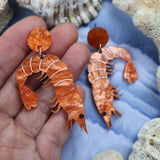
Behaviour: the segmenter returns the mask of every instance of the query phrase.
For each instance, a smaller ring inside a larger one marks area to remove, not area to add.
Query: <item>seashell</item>
[[[148,122],[143,126],[138,135],[138,139],[136,143],[133,146],[133,151],[129,157],[129,160],[159,160],[160,158],[160,118],[156,118]]]
[[[4,27],[8,24],[13,16],[13,12],[11,8],[10,8],[8,4],[8,0],[0,0],[0,33]]]
[[[112,150],[108,150],[108,151],[103,152],[95,156],[92,160],[123,160],[123,158],[120,153],[119,153],[116,151]]]
[[[159,62],[160,60],[160,0],[114,0],[111,2],[121,10],[128,14],[133,20],[133,22],[144,34],[145,35],[151,38],[152,38],[158,49],[159,53]],[[157,79],[158,81],[158,88],[160,92],[160,77],[159,75]]]
[[[27,8],[31,10],[39,16],[46,20],[47,24],[50,26],[54,26],[64,22],[69,22],[73,23],[76,27],[78,27],[82,24],[90,23],[88,22],[93,18],[97,16],[98,12],[101,7],[102,0],[17,0],[20,6]]]

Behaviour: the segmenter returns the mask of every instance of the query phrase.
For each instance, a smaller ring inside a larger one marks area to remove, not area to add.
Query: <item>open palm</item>
[[[0,109],[0,160],[56,160],[60,159],[61,151],[70,133],[70,129],[65,129],[67,121],[67,114],[62,109],[59,113],[51,114],[49,101],[54,97],[54,90],[52,86],[45,88],[39,88],[36,92],[39,96],[38,106],[30,111],[26,110],[23,106],[16,81],[16,71],[18,67],[26,58],[34,55],[35,53],[28,48],[27,43],[27,35],[33,28],[40,27],[46,28],[46,25],[44,21],[38,17],[32,16],[20,21],[7,30],[0,38]],[[65,23],[56,27],[50,31],[52,36],[52,46],[48,52],[58,56],[67,63],[68,67],[72,72],[74,76],[74,80],[77,80],[84,67],[88,61],[89,57],[89,50],[84,44],[76,42],[78,35],[76,28],[71,23]],[[37,88],[39,84],[33,76],[28,83],[29,87],[33,89]],[[83,99],[85,98],[85,93],[82,87],[78,85],[78,88]]]

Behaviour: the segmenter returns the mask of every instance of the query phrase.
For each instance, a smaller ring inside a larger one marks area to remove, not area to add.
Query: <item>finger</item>
[[[85,100],[86,94],[85,90],[80,84],[76,84],[78,90],[80,94],[83,101]],[[82,95],[82,93],[83,93],[83,94]]]
[[[47,51],[47,53],[51,53],[55,55],[56,55],[61,58],[70,46],[77,41],[78,37],[78,32],[75,26],[70,23],[64,23],[59,25],[57,26],[59,27],[56,27],[50,31],[50,32],[52,36],[52,44],[51,48]]]
[[[44,159],[50,160],[55,159],[60,159],[61,151],[68,138],[71,131],[70,129],[65,129],[67,121],[67,117],[66,113],[62,110],[61,111],[55,114],[52,114],[52,115],[42,129],[37,137],[36,141],[37,143],[37,149],[39,153],[41,158]],[[77,86],[82,97],[84,98],[85,92],[83,88],[79,85],[80,86]]]
[[[89,60],[90,54],[90,52],[88,48],[85,44],[77,42],[78,43],[76,43],[70,47],[66,53],[63,57],[63,61],[67,62],[68,68],[72,71],[74,78],[75,82],[77,80],[83,70],[86,65],[82,65],[82,63],[85,64],[87,64]]]
[[[38,107],[36,108],[35,108],[29,112],[25,109],[22,110],[19,114],[16,119],[16,123],[21,126],[25,129],[29,131],[30,135],[34,136],[33,137],[37,135],[41,128],[43,126],[47,119],[50,112],[51,104],[49,104],[49,102],[54,96],[53,86],[49,86],[48,88],[41,88],[36,92],[38,93],[40,98],[39,99]],[[71,65],[68,66],[70,69],[74,74],[75,75],[80,75],[81,70],[79,69],[84,68],[84,67],[88,61],[86,59],[90,60],[89,59],[89,55],[88,57],[89,52],[88,48],[80,43],[77,43],[70,47],[63,58],[61,59],[67,60],[66,62],[67,64],[71,64],[70,61],[71,59],[71,61],[76,57],[71,54],[76,54],[72,52],[72,47],[76,50],[77,54],[78,57],[79,55],[79,63],[76,63],[75,66],[71,66]],[[73,57],[73,59],[69,58],[66,57],[68,56]],[[79,50],[80,45],[83,49]],[[45,98],[42,98],[44,94]],[[78,77],[74,78],[77,79]],[[69,52],[70,50],[71,52],[71,53]],[[81,51],[83,50],[83,52]],[[75,47],[76,46],[78,47]],[[39,121],[36,121],[37,120]]]
[[[16,78],[17,71],[15,71],[8,80],[3,87],[0,92],[0,96],[4,98],[0,101],[0,108],[1,112],[3,112],[12,117],[15,117],[23,105],[19,94],[19,90],[17,86]],[[62,52],[65,52],[77,39],[77,31],[73,25],[69,23],[64,23],[54,28],[51,32],[53,42],[57,44],[56,45],[52,45],[53,52],[59,56],[60,58],[64,53]],[[30,83],[29,88],[35,89],[41,83],[35,80],[37,79],[34,80],[31,80]],[[61,39],[66,31],[68,33],[72,31],[73,34],[71,38],[70,36],[67,38],[63,38],[63,40],[59,40],[60,37]],[[29,57],[33,56],[34,53],[32,52],[27,56]],[[61,43],[60,44],[56,43],[56,39],[57,40]],[[22,26],[26,23],[22,24],[21,23]],[[54,30],[55,28],[56,32]],[[64,32],[63,30],[64,28]],[[11,91],[13,92],[10,92]]]
[[[29,48],[26,41],[28,34],[33,28],[37,27],[41,27],[46,28],[46,25],[44,21],[40,18],[35,16],[33,16],[25,18],[14,25],[7,30],[0,38],[0,62],[0,76],[1,74],[0,83],[0,88],[1,88],[10,75],[24,59],[28,53],[30,49]]]

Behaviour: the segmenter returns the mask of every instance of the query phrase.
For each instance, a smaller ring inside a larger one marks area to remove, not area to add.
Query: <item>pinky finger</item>
[[[61,151],[69,136],[71,131],[71,129],[67,128],[66,130],[67,120],[67,114],[63,111],[65,110],[61,110],[57,113],[52,115],[46,123],[42,129],[37,137],[36,141],[37,145],[37,149],[42,159],[52,160],[56,160],[60,159],[61,153]],[[85,91],[83,87],[79,85],[77,85],[77,87],[80,93],[83,100],[84,102],[85,96]]]

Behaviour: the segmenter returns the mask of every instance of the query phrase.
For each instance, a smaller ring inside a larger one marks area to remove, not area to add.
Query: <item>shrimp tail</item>
[[[37,105],[38,97],[32,90],[25,86],[21,86],[20,90],[21,98],[23,102],[23,103],[25,106],[27,110],[31,110],[31,107],[36,107]]]
[[[124,79],[126,79],[128,83],[131,83],[137,81],[138,78],[136,70],[132,61],[130,59],[126,64],[124,71]]]

